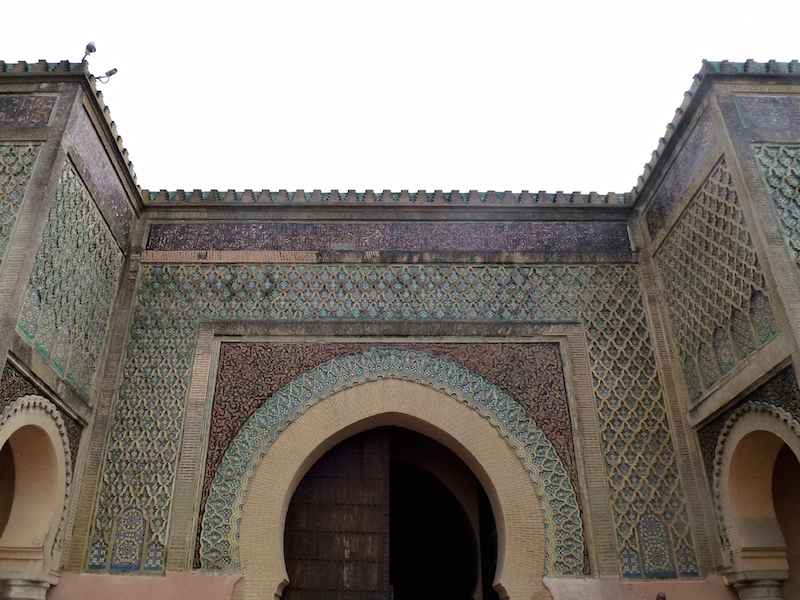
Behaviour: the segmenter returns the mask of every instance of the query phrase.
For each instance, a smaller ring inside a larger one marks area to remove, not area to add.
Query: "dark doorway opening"
[[[435,477],[420,467],[403,461],[392,461],[390,471],[390,578],[395,600],[436,600],[447,597],[468,600],[472,597],[478,579],[477,558],[477,546],[464,510],[450,491]]]
[[[452,451],[426,436],[398,427],[381,427],[353,436],[330,450],[309,470],[294,494],[287,513],[285,536],[285,556],[290,582],[283,594],[284,600],[497,600],[497,594],[491,589],[497,562],[497,539],[496,528],[488,498],[472,472]]]
[[[784,444],[778,454],[774,465],[772,487],[773,503],[777,520],[786,544],[789,573],[789,579],[783,583],[782,588],[784,600],[800,600],[800,463],[792,450],[788,445]]]
[[[10,442],[6,442],[0,450],[0,536],[1,538],[9,519],[14,498],[15,490],[15,465],[13,453]]]

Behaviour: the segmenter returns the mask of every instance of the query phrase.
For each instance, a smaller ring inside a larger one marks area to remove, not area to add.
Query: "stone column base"
[[[48,582],[18,579],[1,580],[2,586],[0,589],[0,597],[4,600],[45,600],[47,590],[51,586]]]

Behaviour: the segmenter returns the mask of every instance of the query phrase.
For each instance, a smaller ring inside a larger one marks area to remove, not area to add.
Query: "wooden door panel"
[[[285,553],[290,582],[283,595],[283,600],[390,600],[389,569],[389,470],[390,448],[388,430],[376,429],[350,438],[329,451],[312,467],[298,486],[287,513],[285,540]]]
[[[353,560],[379,562],[383,560],[383,540],[381,536],[373,533],[361,534],[336,532],[312,531],[294,532],[285,545],[285,552],[287,559],[332,561],[339,560]]]

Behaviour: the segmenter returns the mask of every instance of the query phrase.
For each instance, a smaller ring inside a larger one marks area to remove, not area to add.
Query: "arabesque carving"
[[[300,414],[337,392],[383,378],[393,378],[410,381],[436,389],[466,404],[490,421],[506,440],[520,459],[534,483],[545,522],[546,545],[549,549],[546,571],[555,575],[580,574],[583,566],[583,528],[577,498],[566,471],[550,441],[520,405],[501,390],[481,377],[446,359],[407,349],[380,348],[342,357],[312,369],[269,398],[255,413],[241,430],[226,453],[214,479],[205,512],[201,542],[201,557],[204,569],[239,570],[239,526],[245,498],[255,472],[274,441]]]
[[[759,167],[767,193],[773,202],[773,207],[783,239],[800,275],[800,145],[755,145],[752,150]]]

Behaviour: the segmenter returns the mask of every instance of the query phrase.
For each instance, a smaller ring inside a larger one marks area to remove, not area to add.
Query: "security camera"
[[[95,53],[97,49],[95,43],[92,41],[87,44],[85,49],[85,53],[83,57],[81,62],[84,62],[89,54]]]
[[[107,83],[110,78],[118,72],[117,68],[113,68],[112,70],[106,71],[104,76],[98,77],[95,79],[100,83]]]

